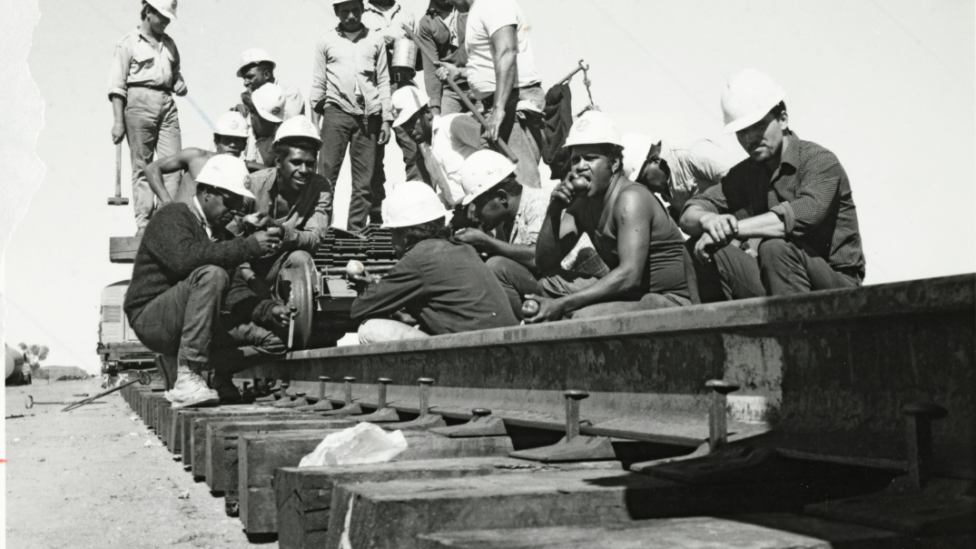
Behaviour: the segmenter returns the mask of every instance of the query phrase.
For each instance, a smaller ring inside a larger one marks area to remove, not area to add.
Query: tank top
[[[685,245],[683,235],[658,198],[652,194],[652,210],[650,222],[650,237],[647,262],[644,267],[640,289],[641,295],[648,293],[669,293],[690,299],[685,268]],[[581,221],[582,227],[596,227],[594,232],[587,231],[598,254],[611,270],[619,266],[616,220],[612,214],[620,192],[635,185],[640,191],[649,193],[648,189],[620,175],[608,189],[601,209],[591,208],[570,208],[567,212]]]

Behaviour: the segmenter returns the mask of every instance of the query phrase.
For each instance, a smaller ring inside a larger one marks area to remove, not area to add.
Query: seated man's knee
[[[491,256],[485,263],[496,275],[497,276],[504,273],[509,269],[512,262],[510,259],[500,256]]]
[[[781,238],[764,239],[760,244],[757,251],[760,264],[765,267],[769,267],[777,264],[794,252],[794,245]]]
[[[229,276],[226,270],[218,266],[212,265],[204,265],[193,271],[190,278],[192,283],[196,286],[210,286],[222,289],[226,288],[230,281]]]
[[[303,250],[296,250],[289,253],[285,261],[284,266],[289,267],[308,265],[314,268],[314,262],[310,252]]]

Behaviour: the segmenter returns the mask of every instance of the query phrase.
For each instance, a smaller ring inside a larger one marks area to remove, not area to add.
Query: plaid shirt
[[[787,239],[804,244],[826,259],[835,271],[863,279],[865,274],[865,261],[858,226],[857,215],[847,174],[834,154],[821,146],[789,135],[786,140],[780,166],[771,174],[763,164],[747,159],[733,167],[719,185],[711,187],[685,204],[686,210],[692,203],[713,213],[730,213],[740,220],[773,211],[784,221]]]

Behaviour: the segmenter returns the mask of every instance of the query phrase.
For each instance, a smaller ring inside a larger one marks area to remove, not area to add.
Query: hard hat
[[[251,99],[259,115],[263,118],[272,122],[282,122],[284,113],[285,99],[282,88],[276,84],[268,82],[252,92]]]
[[[391,126],[395,127],[399,127],[425,106],[426,102],[422,100],[416,87],[412,86],[404,86],[397,89],[392,95],[392,105],[396,118]]]
[[[253,48],[244,51],[242,55],[241,60],[237,74],[238,77],[242,77],[246,69],[252,65],[260,63],[266,63],[270,64],[272,69],[276,67],[276,63],[271,58],[267,52],[261,49]]]
[[[197,183],[205,184],[224,189],[244,197],[254,199],[254,195],[246,188],[245,181],[249,173],[244,161],[239,158],[229,155],[213,155],[206,163],[196,178]]]
[[[635,173],[642,167],[651,148],[658,141],[641,134],[631,133],[623,136],[622,141],[625,152],[623,162],[623,172],[626,177],[632,180],[640,175]]]
[[[746,128],[759,121],[771,110],[785,98],[785,91],[768,76],[754,69],[746,69],[730,78],[723,91],[721,101],[726,133],[733,133]]]
[[[305,115],[297,115],[283,122],[279,127],[276,133],[274,143],[276,144],[284,139],[293,138],[301,138],[313,140],[321,147],[322,141],[315,126],[312,123]]]
[[[399,228],[420,225],[446,216],[450,213],[445,209],[440,199],[429,185],[416,181],[400,182],[395,185],[382,204],[382,215],[384,222],[384,227],[393,228]]]
[[[477,197],[493,187],[515,172],[516,166],[504,156],[492,150],[480,150],[471,154],[464,162],[461,168],[461,182],[465,195],[462,201],[462,206],[467,206]]]
[[[214,134],[223,136],[248,138],[247,123],[243,117],[236,111],[227,111],[217,120]]]
[[[171,20],[171,21],[177,19],[177,6],[178,0],[142,0],[146,3],[150,5],[158,11],[165,17]]]
[[[584,113],[576,120],[571,128],[564,147],[570,147],[578,145],[609,144],[623,146],[621,136],[612,120],[606,115],[601,112],[592,110]]]
[[[332,3],[333,6],[349,2],[357,1],[363,4],[363,0],[333,0]]]

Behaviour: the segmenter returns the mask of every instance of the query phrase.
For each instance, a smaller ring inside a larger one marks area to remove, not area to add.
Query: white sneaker
[[[209,389],[203,377],[193,372],[179,372],[173,389],[164,393],[165,397],[172,403],[172,408],[181,408],[219,405],[219,397],[216,391]]]

